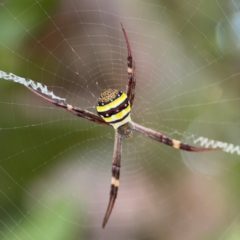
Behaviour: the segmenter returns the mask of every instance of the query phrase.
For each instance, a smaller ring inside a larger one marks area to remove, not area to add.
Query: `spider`
[[[130,116],[131,108],[133,104],[135,94],[136,76],[136,67],[132,57],[131,50],[127,35],[122,23],[120,23],[127,47],[127,66],[128,78],[126,88],[126,94],[122,91],[114,89],[109,89],[105,90],[101,93],[96,106],[97,116],[93,113],[71,105],[53,100],[39,93],[27,86],[28,89],[38,96],[53,104],[66,110],[77,116],[88,120],[97,123],[107,126],[112,126],[115,130],[115,136],[112,167],[112,174],[110,190],[110,196],[109,201],[102,225],[103,229],[106,225],[113,209],[117,196],[119,185],[121,161],[122,141],[122,137],[130,138],[134,131],[142,134],[152,139],[177,149],[186,150],[184,151],[200,152],[214,150],[214,148],[207,148],[190,145],[168,137],[159,132],[153,130],[140,125],[132,121]]]

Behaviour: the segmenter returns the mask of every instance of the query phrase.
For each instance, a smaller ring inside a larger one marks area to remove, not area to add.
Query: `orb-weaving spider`
[[[108,126],[113,126],[115,130],[115,138],[113,155],[110,197],[107,209],[103,220],[102,227],[105,227],[113,209],[117,195],[119,184],[121,161],[122,140],[122,136],[128,138],[132,136],[132,132],[135,131],[140,133],[152,139],[178,149],[188,151],[199,152],[213,150],[213,148],[206,148],[190,145],[170,138],[160,133],[135,123],[131,119],[130,114],[133,103],[135,92],[136,78],[136,74],[135,62],[133,62],[129,41],[122,23],[121,26],[124,36],[126,42],[128,55],[127,58],[127,63],[128,79],[126,87],[126,94],[120,90],[110,89],[104,90],[100,95],[96,108],[98,116],[86,110],[61,102],[53,100],[37,92],[29,87],[26,87],[38,96],[57,106],[65,109],[78,117],[84,118],[90,121]]]

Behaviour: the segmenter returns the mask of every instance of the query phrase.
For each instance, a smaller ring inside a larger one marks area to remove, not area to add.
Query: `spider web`
[[[92,0],[50,1],[24,0],[19,3],[9,0],[0,2],[0,85],[0,105],[1,109],[0,128],[0,165],[1,239],[114,239],[220,239],[239,239],[240,210],[239,203],[240,192],[239,135],[240,72],[239,68],[240,12],[240,1],[216,1],[122,0]],[[40,99],[23,86],[33,80],[58,99],[95,113],[96,100],[103,89],[110,88],[125,90],[127,79],[126,45],[120,25],[121,21],[127,33],[136,65],[137,82],[135,100],[132,110],[133,121],[163,133],[169,137],[193,144],[208,146],[218,146],[223,150],[204,153],[190,153],[179,151],[136,134],[132,139],[123,141],[121,176],[118,197],[111,217],[105,229],[100,228],[109,197],[114,130],[79,118]]]

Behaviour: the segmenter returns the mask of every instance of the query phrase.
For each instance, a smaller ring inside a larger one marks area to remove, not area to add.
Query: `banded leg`
[[[131,88],[131,95],[129,100],[130,102],[130,106],[132,106],[134,100],[135,94],[136,79],[136,73],[135,75],[136,69],[135,61],[134,60],[133,67],[133,76],[132,76],[133,78]]]
[[[115,135],[114,150],[113,154],[112,171],[112,175],[110,191],[110,196],[108,206],[103,220],[102,227],[103,228],[105,227],[111,214],[113,208],[116,200],[118,191],[120,174],[121,161],[122,141],[122,135],[118,132],[120,131],[116,130]]]
[[[136,79],[135,74],[135,62],[133,63],[132,57],[131,50],[127,35],[125,30],[122,24],[121,22],[121,24],[122,30],[124,35],[127,47],[128,55],[127,59],[128,73],[128,81],[126,87],[126,91],[128,98],[130,100],[130,104],[132,108],[134,98],[135,90]]]
[[[111,126],[100,117],[86,110],[84,110],[62,102],[58,102],[47,97],[29,87],[26,86],[28,89],[36,95],[49,102],[53,104],[58,107],[60,107],[70,112],[78,117],[80,117],[88,120],[93,122],[103,124],[107,126]]]
[[[200,152],[213,150],[217,150],[217,148],[209,148],[199,147],[187,144],[174,139],[172,139],[160,133],[150,129],[142,126],[133,122],[131,122],[133,130],[142,134],[154,140],[162,143],[175,148],[177,149],[186,150],[184,151]]]

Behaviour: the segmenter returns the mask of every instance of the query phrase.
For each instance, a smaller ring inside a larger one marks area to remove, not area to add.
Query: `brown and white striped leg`
[[[29,87],[26,86],[26,88],[27,88],[36,95],[49,102],[50,103],[54,104],[55,106],[60,107],[70,112],[78,117],[80,117],[96,123],[99,123],[108,126],[112,126],[106,122],[100,117],[86,110],[84,110],[80,108],[72,106],[72,105],[61,102],[56,101],[45,96]]]
[[[133,104],[134,99],[135,95],[135,91],[136,79],[136,69],[135,60],[133,63],[133,74],[132,78],[133,76],[131,87],[131,92],[129,102],[130,100],[130,106],[134,105]]]
[[[128,54],[127,58],[127,62],[128,80],[126,87],[126,93],[130,101],[130,105],[132,106],[134,97],[135,87],[136,82],[135,73],[135,63],[133,63],[133,62],[130,45],[128,39],[126,32],[122,24],[121,25],[122,29],[125,39],[127,47]]]
[[[108,206],[103,220],[102,227],[103,228],[105,227],[111,214],[113,208],[116,200],[118,191],[120,174],[121,161],[122,141],[122,135],[118,132],[120,131],[116,130],[115,135],[114,150],[113,154],[112,171],[112,175],[110,191],[110,196]]]
[[[133,122],[131,122],[132,127],[134,131],[138,132],[154,140],[162,143],[175,148],[177,149],[186,150],[184,151],[200,152],[213,150],[217,150],[217,148],[207,148],[195,146],[180,142],[180,141],[172,139],[160,133],[150,129],[142,126]]]

